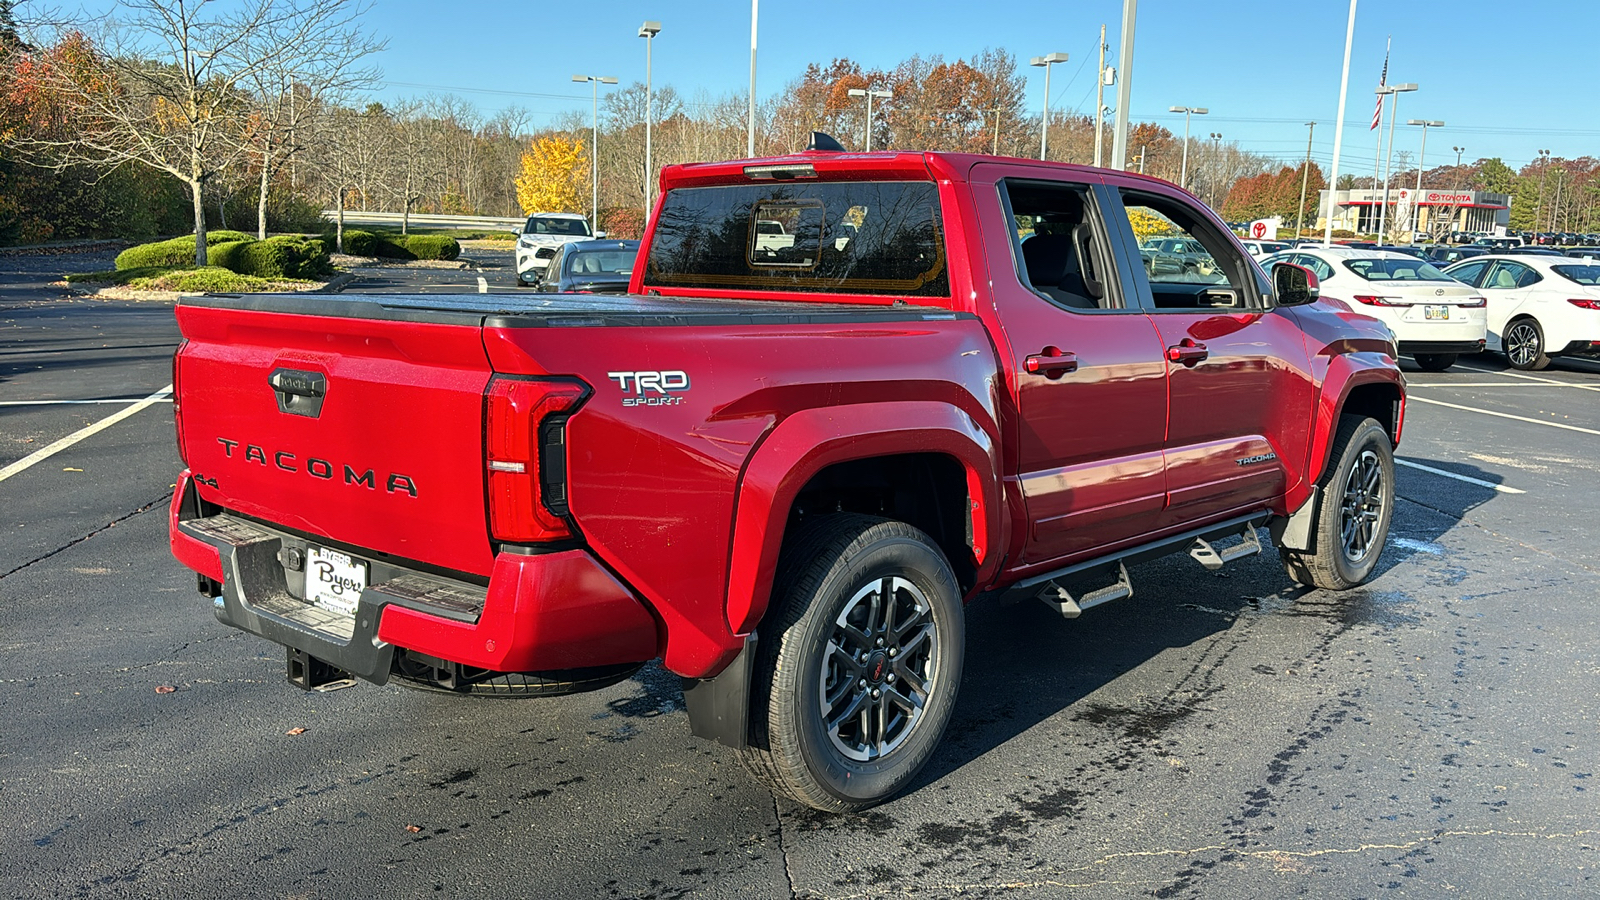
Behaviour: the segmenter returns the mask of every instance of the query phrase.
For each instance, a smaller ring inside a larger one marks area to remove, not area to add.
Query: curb
[[[317,289],[312,293],[338,293],[343,291],[347,286],[358,278],[357,274],[352,272],[346,272],[332,279]]]

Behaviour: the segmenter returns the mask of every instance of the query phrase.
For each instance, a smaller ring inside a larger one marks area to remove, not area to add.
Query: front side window
[[[646,262],[645,283],[651,287],[835,293],[947,298],[951,292],[937,188],[932,182],[781,182],[671,189],[663,202]]]
[[[1477,261],[1454,267],[1446,274],[1457,280],[1470,285],[1476,285],[1484,270],[1488,267],[1489,263],[1485,261]]]
[[[1166,197],[1123,189],[1122,199],[1128,222],[1138,242],[1143,271],[1156,309],[1244,308],[1250,305],[1246,288],[1251,270],[1229,241],[1185,205]]]

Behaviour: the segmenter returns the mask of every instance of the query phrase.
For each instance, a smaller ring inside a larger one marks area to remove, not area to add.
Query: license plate
[[[350,555],[311,544],[308,548],[306,568],[306,599],[320,608],[343,615],[354,616],[360,596],[367,583],[368,572],[366,563],[354,560]]]
[[[1450,317],[1448,306],[1428,306],[1424,308],[1425,320],[1448,320]]]

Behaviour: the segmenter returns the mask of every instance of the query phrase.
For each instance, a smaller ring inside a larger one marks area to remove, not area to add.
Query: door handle
[[[1179,363],[1187,367],[1191,367],[1208,358],[1209,353],[1207,347],[1202,343],[1197,342],[1190,338],[1184,338],[1178,344],[1167,347],[1166,356],[1169,361]]]
[[[1078,360],[1075,353],[1065,352],[1054,346],[1046,346],[1040,353],[1028,356],[1025,361],[1025,369],[1032,374],[1039,374],[1053,380],[1065,374],[1076,371],[1078,367]]]

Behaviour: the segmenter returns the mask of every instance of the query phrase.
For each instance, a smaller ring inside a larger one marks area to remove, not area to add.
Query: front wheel
[[[1385,544],[1394,506],[1394,466],[1392,446],[1387,431],[1372,418],[1344,416],[1336,435],[1330,465],[1318,481],[1320,501],[1311,551],[1280,550],[1288,574],[1300,584],[1331,590],[1344,590],[1366,582],[1374,572]]]
[[[1428,372],[1444,372],[1454,365],[1458,358],[1458,353],[1417,353],[1414,358],[1421,369]]]
[[[823,811],[851,812],[882,802],[906,787],[936,751],[952,712],[963,668],[964,623],[960,589],[945,555],[925,533],[902,522],[855,514],[838,514],[804,523],[785,543],[767,625],[763,626],[751,687],[750,746],[742,753],[745,766],[776,792]]]
[[[1512,367],[1521,370],[1542,370],[1550,365],[1550,357],[1546,354],[1543,333],[1537,321],[1531,318],[1520,318],[1511,323],[1507,329],[1502,342],[1508,359]]]

